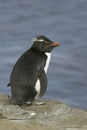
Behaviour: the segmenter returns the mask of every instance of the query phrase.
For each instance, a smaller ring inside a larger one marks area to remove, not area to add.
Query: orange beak
[[[55,47],[60,46],[60,43],[58,42],[53,42],[51,45]]]

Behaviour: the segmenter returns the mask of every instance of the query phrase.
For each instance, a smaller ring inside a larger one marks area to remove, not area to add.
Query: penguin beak
[[[54,42],[50,45],[54,47],[60,46],[60,43],[58,42]]]

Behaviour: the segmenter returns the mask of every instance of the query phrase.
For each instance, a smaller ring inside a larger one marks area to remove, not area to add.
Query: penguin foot
[[[22,102],[18,102],[13,100],[10,100],[10,103],[14,105],[17,105],[22,106],[23,103]]]
[[[32,105],[32,101],[28,101],[28,102],[23,103],[26,105]]]
[[[46,103],[42,101],[36,101],[35,104],[38,105],[44,105]]]

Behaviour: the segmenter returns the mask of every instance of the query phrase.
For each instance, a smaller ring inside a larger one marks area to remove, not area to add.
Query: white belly
[[[37,93],[36,97],[35,95],[35,100],[38,100],[39,99],[40,89],[41,88],[40,84],[40,80],[38,79],[35,85],[35,89]]]
[[[39,98],[41,86],[40,84],[40,80],[38,79],[35,85],[35,89],[37,93],[36,97],[35,95],[35,100],[38,100]],[[51,56],[51,54],[49,53],[44,53],[47,55],[47,59],[46,64],[44,68],[45,72],[46,72],[46,74],[48,69]]]
[[[47,73],[47,72],[49,65],[51,57],[51,53],[47,53],[46,51],[45,55],[46,53],[47,59],[46,64],[44,68],[45,72]]]

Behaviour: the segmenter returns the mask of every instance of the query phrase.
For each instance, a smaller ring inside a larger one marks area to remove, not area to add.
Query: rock
[[[4,101],[4,102],[9,100],[10,98],[10,96],[5,94],[6,93],[0,93],[0,102],[3,101]]]
[[[73,108],[68,106],[63,103],[55,101],[49,100],[44,100],[45,104],[43,105],[36,105],[34,104],[30,106],[22,105],[24,106],[13,105],[9,103],[10,99],[8,95],[0,93],[0,130],[16,130],[14,129],[21,130],[27,130],[31,129],[40,130],[87,130],[87,112],[84,110]]]

